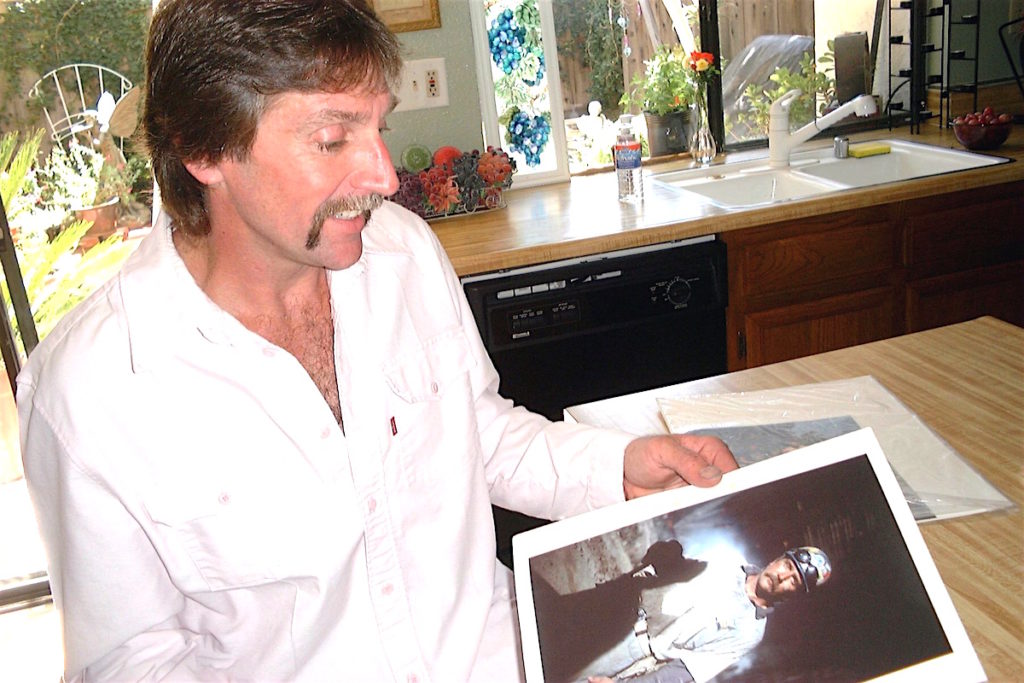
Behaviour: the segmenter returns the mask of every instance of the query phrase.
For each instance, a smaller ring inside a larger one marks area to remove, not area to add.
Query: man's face
[[[381,135],[394,102],[390,93],[290,93],[275,96],[260,120],[252,149],[246,160],[224,159],[212,165],[191,164],[188,169],[208,186],[208,203],[214,238],[237,256],[255,262],[280,260],[335,269],[347,268],[358,260],[362,251],[361,233],[369,211],[379,198],[395,193],[399,183]]]
[[[755,593],[761,598],[771,603],[781,602],[793,595],[805,591],[800,573],[792,560],[786,556],[781,556],[765,567],[758,576],[755,586]]]

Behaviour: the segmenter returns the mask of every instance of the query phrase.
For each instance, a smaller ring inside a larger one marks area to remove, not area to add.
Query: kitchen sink
[[[808,197],[845,188],[846,186],[829,180],[805,177],[788,170],[758,170],[750,169],[676,184],[679,188],[702,195],[716,205],[728,208],[754,207]]]
[[[832,181],[851,187],[862,187],[959,171],[1004,163],[1009,159],[976,154],[969,152],[895,140],[885,140],[891,149],[890,153],[860,158],[851,157],[840,159],[825,154],[815,163],[797,166],[794,171],[801,174]]]
[[[1007,163],[1010,159],[894,139],[877,140],[890,146],[890,153],[860,158],[835,158],[831,146],[793,153],[789,168],[769,168],[766,159],[757,159],[652,175],[654,182],[680,190],[697,194],[714,204],[726,208],[747,208],[807,198],[827,193]]]

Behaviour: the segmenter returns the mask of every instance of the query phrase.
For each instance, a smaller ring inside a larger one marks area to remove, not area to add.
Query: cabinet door
[[[835,296],[815,301],[743,314],[741,337],[738,342],[740,356],[746,354],[745,367],[751,367],[778,362],[887,338],[900,333],[902,325],[898,288],[889,286]]]
[[[886,215],[885,208],[868,211],[847,212],[771,226],[745,234],[741,231],[722,235],[728,246],[730,301],[739,303],[748,309],[773,307],[790,302],[814,300],[834,294],[863,290],[871,283],[887,281],[900,262],[900,245],[898,231]]]
[[[903,304],[895,298],[902,294],[901,243],[892,205],[884,205],[726,233],[722,236],[728,247],[729,305],[727,312],[727,358],[730,371],[872,341],[898,333],[902,325]]]
[[[968,271],[959,272],[915,281],[907,283],[906,312],[908,333],[965,321],[986,315],[990,315],[1019,326],[1024,326],[1024,260],[1011,263]]]

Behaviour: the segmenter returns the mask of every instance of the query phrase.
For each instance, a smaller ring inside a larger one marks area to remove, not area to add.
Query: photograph
[[[518,602],[528,680],[550,683],[596,680],[662,681],[860,681],[882,677],[905,681],[958,671],[955,680],[984,680],[984,675],[894,478],[870,430],[861,430],[731,472],[715,492],[691,487],[630,502],[518,535],[514,540]]]
[[[755,462],[857,430],[862,428],[851,415],[767,424],[758,424],[689,430],[685,433],[696,435],[712,435],[722,439],[733,454],[739,466],[744,467]],[[897,470],[893,470],[902,491],[916,521],[935,519],[936,515],[922,498],[904,479]]]

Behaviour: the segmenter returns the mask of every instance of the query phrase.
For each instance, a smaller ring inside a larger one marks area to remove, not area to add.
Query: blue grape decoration
[[[505,139],[511,151],[523,157],[528,166],[538,166],[551,134],[550,113],[532,114],[539,106],[544,107],[546,65],[541,40],[541,16],[535,0],[523,0],[516,4],[514,9],[506,8],[498,12],[490,22],[488,36],[492,61],[505,74],[495,81],[495,95],[504,103],[505,109],[498,122],[505,128]]]
[[[507,8],[497,16],[492,22],[488,32],[489,45],[492,58],[496,66],[506,74],[510,74],[517,68],[522,57],[522,49],[525,44],[526,38],[526,30],[514,23],[514,13]]]
[[[510,149],[523,155],[528,166],[538,166],[541,161],[540,156],[544,149],[550,136],[551,130],[550,119],[546,116],[532,116],[517,108],[511,114],[506,129],[506,140],[510,145]]]

